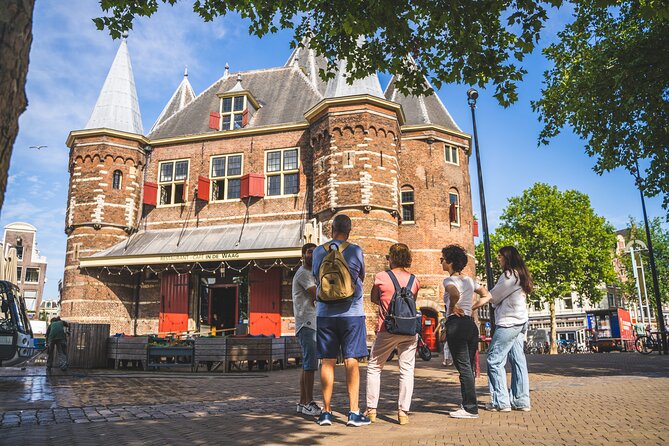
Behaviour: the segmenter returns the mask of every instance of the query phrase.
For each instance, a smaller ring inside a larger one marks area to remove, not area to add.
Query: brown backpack
[[[321,246],[326,250],[326,254],[320,266],[319,271],[320,286],[317,298],[320,302],[327,303],[337,303],[346,301],[351,299],[355,293],[355,286],[347,262],[342,254],[350,244],[344,240],[338,247],[336,243],[329,242]]]

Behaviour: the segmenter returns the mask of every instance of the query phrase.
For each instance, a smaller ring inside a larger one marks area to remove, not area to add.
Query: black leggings
[[[462,405],[465,410],[470,413],[477,414],[478,410],[475,383],[475,356],[477,351],[479,334],[478,328],[471,317],[467,316],[450,316],[446,322],[447,343],[460,379],[462,398]]]

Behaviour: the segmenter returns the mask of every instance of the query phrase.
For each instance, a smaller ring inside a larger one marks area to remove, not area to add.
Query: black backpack
[[[400,287],[396,277],[391,270],[386,270],[393,283],[395,290],[387,311],[384,322],[387,332],[392,334],[407,335],[415,335],[420,331],[422,314],[416,310],[416,306],[415,297],[411,291],[415,278],[412,273],[406,287]]]

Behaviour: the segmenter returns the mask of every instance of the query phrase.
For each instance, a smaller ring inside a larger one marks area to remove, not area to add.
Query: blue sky
[[[91,19],[101,15],[98,3],[90,0],[36,2],[27,90],[29,106],[20,119],[20,132],[14,147],[7,190],[0,220],[1,226],[17,221],[29,222],[38,228],[38,249],[48,260],[46,298],[56,298],[58,280],[62,278],[66,240],[64,226],[68,184],[68,149],[65,145],[68,132],[85,127],[119,44],[105,32],[96,31]],[[585,155],[583,142],[567,130],[548,146],[536,147],[540,125],[529,101],[539,98],[543,72],[549,65],[538,51],[526,60],[525,66],[529,72],[519,89],[519,101],[506,110],[497,104],[490,91],[480,89],[477,116],[489,222],[495,228],[509,197],[518,195],[537,181],[555,185],[562,189],[576,189],[590,196],[593,208],[616,228],[624,228],[630,215],[641,220],[640,198],[631,176],[622,169],[599,176],[592,171],[593,160]],[[163,7],[153,18],[138,20],[128,40],[144,127],[149,130],[182,78],[184,67],[188,66],[190,81],[197,95],[222,76],[225,63],[229,63],[231,72],[282,66],[290,55],[290,31],[260,39],[248,36],[248,24],[234,15],[206,24],[193,13],[187,1],[173,8]],[[463,131],[471,134],[471,115],[466,100],[467,85],[448,85],[439,91],[440,98]],[[555,12],[545,31],[542,43],[549,42],[569,17],[569,11]],[[659,198],[647,199],[649,217],[666,217]],[[475,213],[479,215],[475,162],[472,156],[471,169]],[[389,76],[380,76],[384,89]],[[39,150],[29,148],[37,145],[48,146]]]

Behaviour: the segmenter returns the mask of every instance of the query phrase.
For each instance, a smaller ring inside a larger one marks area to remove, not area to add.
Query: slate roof
[[[255,127],[300,122],[305,122],[304,113],[321,100],[322,96],[300,69],[294,66],[241,72],[243,88],[251,92],[261,106],[250,121],[248,126]],[[149,136],[153,139],[207,133],[217,131],[209,128],[209,113],[219,110],[219,99],[216,94],[230,90],[237,84],[237,73],[232,73],[221,78],[182,109],[153,129]]]
[[[304,42],[304,47],[299,47],[295,48],[284,66],[288,67],[296,65],[302,70],[312,84],[318,90],[321,95],[325,94],[327,83],[321,79],[318,73],[320,69],[327,70],[327,60],[323,57],[317,55],[315,51],[308,46],[308,41]]]
[[[390,101],[397,103],[401,105],[405,114],[407,125],[428,124],[440,125],[448,129],[460,132],[463,132],[453,119],[439,97],[434,93],[428,96],[407,96],[399,92],[395,87],[397,78],[393,75],[385,91],[385,98]]]
[[[227,251],[264,251],[276,249],[295,248],[299,249],[302,245],[302,234],[305,222],[301,220],[280,221],[219,226],[210,226],[195,228],[187,228],[183,233],[181,228],[158,230],[149,230],[141,231],[133,235],[129,241],[124,241],[91,256],[91,259],[97,258],[197,253],[211,253]]]
[[[165,107],[152,127],[150,133],[166,120],[182,109],[196,97],[193,89],[188,79],[187,68],[184,73],[184,77]]]
[[[90,118],[84,129],[105,128],[143,135],[143,129],[139,105],[136,91],[132,67],[125,37],[121,43],[101,90]]]

